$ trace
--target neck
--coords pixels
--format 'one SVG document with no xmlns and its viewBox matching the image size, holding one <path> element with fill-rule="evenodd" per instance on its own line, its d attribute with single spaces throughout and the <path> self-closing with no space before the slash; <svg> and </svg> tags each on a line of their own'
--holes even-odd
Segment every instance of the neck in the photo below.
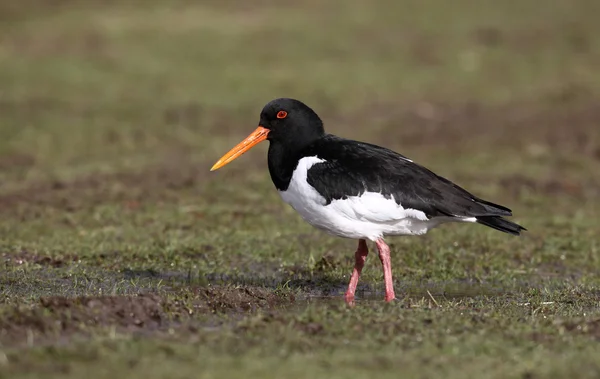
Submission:
<svg viewBox="0 0 600 379">
<path fill-rule="evenodd" d="M 315 119 L 305 124 L 301 125 L 290 132 L 278 135 L 271 139 L 269 139 L 268 162 L 269 171 L 273 182 L 278 190 L 283 191 L 287 190 L 292 177 L 293 173 L 297 166 L 298 162 L 306 148 L 325 136 L 322 121 L 314 114 Z"/>
<path fill-rule="evenodd" d="M 268 167 L 273 182 L 276 188 L 281 191 L 287 190 L 294 171 L 298 163 L 299 155 L 299 151 L 293 150 L 277 141 L 271 141 L 268 152 Z"/>
</svg>

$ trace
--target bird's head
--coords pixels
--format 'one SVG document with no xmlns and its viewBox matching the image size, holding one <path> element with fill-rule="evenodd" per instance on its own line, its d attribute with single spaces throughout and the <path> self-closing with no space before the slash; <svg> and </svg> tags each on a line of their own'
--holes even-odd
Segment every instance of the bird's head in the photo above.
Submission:
<svg viewBox="0 0 600 379">
<path fill-rule="evenodd" d="M 297 100 L 288 98 L 280 98 L 272 101 L 265 105 L 260 115 L 260 119 L 258 127 L 247 137 L 227 153 L 212 166 L 211 171 L 219 169 L 237 158 L 257 144 L 265 140 L 282 144 L 286 148 L 292 150 L 304 147 L 324 135 L 323 123 L 317 114 L 309 107 L 303 103 Z"/>
</svg>

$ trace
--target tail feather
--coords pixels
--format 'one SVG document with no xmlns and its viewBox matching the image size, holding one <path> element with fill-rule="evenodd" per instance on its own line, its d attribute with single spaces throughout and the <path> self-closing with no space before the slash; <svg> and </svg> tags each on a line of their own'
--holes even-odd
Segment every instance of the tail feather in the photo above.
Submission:
<svg viewBox="0 0 600 379">
<path fill-rule="evenodd" d="M 528 230 L 517 224 L 503 218 L 499 216 L 476 216 L 477 223 L 481 224 L 503 232 L 508 233 L 514 235 L 520 235 L 522 231 Z"/>
<path fill-rule="evenodd" d="M 477 198 L 473 199 L 485 208 L 486 213 L 491 216 L 512 216 L 512 211 L 508 208 L 501 205 L 497 204 Z M 482 217 L 487 217 L 486 215 Z"/>
</svg>

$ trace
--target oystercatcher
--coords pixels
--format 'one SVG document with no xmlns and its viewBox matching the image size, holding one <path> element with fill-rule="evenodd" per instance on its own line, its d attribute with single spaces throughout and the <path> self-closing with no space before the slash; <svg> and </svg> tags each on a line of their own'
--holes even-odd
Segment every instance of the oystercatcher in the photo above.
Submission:
<svg viewBox="0 0 600 379">
<path fill-rule="evenodd" d="M 355 264 L 345 296 L 346 303 L 353 304 L 356 287 L 368 252 L 366 240 L 375 241 L 383 267 L 385 286 L 385 300 L 389 302 L 395 298 L 389 248 L 383 237 L 399 235 L 422 235 L 442 223 L 451 222 L 478 223 L 509 234 L 519 235 L 525 228 L 503 218 L 512 214 L 510 209 L 478 198 L 457 185 L 398 153 L 376 145 L 345 139 L 325 133 L 322 120 L 310 107 L 295 99 L 281 98 L 269 102 L 261 111 L 259 127 L 216 162 L 211 171 L 218 169 L 234 160 L 263 140 L 269 140 L 268 165 L 271 178 L 282 199 L 296 210 L 309 224 L 337 236 L 358 239 L 358 247 L 355 253 Z"/>
</svg>

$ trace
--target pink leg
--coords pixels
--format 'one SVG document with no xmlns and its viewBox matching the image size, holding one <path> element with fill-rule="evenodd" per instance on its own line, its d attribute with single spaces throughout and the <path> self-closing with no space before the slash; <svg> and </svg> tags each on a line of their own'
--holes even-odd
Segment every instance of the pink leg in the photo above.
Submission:
<svg viewBox="0 0 600 379">
<path fill-rule="evenodd" d="M 354 296 L 361 272 L 368 254 L 368 248 L 364 239 L 360 239 L 359 242 L 358 247 L 355 253 L 355 264 L 353 272 L 351 276 L 347 291 L 345 295 L 345 300 L 347 304 L 352 305 L 354 304 Z"/>
<path fill-rule="evenodd" d="M 387 244 L 381 238 L 376 241 L 377 247 L 379 251 L 379 256 L 383 266 L 385 286 L 385 301 L 389 302 L 395 299 L 395 296 L 393 286 L 392 273 L 390 255 L 390 250 Z"/>
</svg>

